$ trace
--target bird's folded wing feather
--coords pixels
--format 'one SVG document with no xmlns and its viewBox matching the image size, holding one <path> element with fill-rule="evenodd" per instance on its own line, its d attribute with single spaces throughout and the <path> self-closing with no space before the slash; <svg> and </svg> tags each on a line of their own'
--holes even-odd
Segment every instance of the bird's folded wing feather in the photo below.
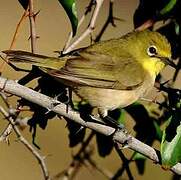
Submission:
<svg viewBox="0 0 181 180">
<path fill-rule="evenodd" d="M 142 84 L 144 80 L 145 76 L 145 72 L 142 66 L 130 56 L 122 58 L 116 57 L 111 57 L 111 56 L 95 52 L 88 52 L 84 51 L 84 52 L 79 54 L 76 58 L 68 59 L 64 67 L 59 70 L 48 70 L 47 72 L 51 75 L 61 80 L 65 80 L 69 84 L 75 86 L 89 86 L 101 88 L 105 88 L 123 90 L 130 90 L 134 89 Z"/>
</svg>

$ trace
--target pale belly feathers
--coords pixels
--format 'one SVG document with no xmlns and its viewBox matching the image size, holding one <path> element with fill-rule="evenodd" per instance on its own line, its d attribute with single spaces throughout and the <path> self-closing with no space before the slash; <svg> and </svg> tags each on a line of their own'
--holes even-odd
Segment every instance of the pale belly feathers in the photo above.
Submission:
<svg viewBox="0 0 181 180">
<path fill-rule="evenodd" d="M 106 89 L 91 87 L 78 87 L 75 91 L 82 99 L 87 100 L 92 107 L 96 107 L 101 109 L 112 110 L 113 110 L 120 107 L 122 108 L 127 106 L 133 103 L 139 99 L 139 98 L 144 96 L 153 86 L 154 85 L 154 81 L 151 81 L 149 85 L 145 87 L 144 85 L 133 90 L 122 90 Z"/>
</svg>

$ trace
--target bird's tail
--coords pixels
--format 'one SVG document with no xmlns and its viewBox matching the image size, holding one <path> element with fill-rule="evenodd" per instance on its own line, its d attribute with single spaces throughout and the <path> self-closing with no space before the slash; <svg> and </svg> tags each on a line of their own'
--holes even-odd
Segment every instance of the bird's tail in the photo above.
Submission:
<svg viewBox="0 0 181 180">
<path fill-rule="evenodd" d="M 11 63 L 15 62 L 16 63 L 24 63 L 33 65 L 44 68 L 59 70 L 60 69 L 65 65 L 66 61 L 67 58 L 62 58 L 50 57 L 42 55 L 30 53 L 31 52 L 12 50 L 6 50 L 1 52 L 6 55 L 5 58 L 6 60 L 11 62 Z"/>
</svg>

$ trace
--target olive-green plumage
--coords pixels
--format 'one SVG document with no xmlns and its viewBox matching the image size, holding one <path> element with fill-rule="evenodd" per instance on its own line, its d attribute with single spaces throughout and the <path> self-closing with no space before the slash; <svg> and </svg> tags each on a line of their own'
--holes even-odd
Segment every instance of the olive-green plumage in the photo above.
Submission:
<svg viewBox="0 0 181 180">
<path fill-rule="evenodd" d="M 171 49 L 169 43 L 165 37 L 157 32 L 154 32 L 147 30 L 140 32 L 133 32 L 121 37 L 117 39 L 113 39 L 96 43 L 86 48 L 80 49 L 73 52 L 69 55 L 59 58 L 55 58 L 38 55 L 22 51 L 3 51 L 7 54 L 9 61 L 30 63 L 39 67 L 44 71 L 65 84 L 72 87 L 75 92 L 83 99 L 88 101 L 93 107 L 97 107 L 103 116 L 107 116 L 107 110 L 112 110 L 119 107 L 124 107 L 129 105 L 145 95 L 145 93 L 153 87 L 156 75 L 163 69 L 166 64 L 173 64 L 169 60 L 171 57 Z"/>
</svg>

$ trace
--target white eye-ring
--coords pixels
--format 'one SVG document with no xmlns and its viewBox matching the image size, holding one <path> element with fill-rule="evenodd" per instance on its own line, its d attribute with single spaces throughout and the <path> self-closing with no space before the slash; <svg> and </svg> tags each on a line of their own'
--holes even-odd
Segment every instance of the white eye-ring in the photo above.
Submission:
<svg viewBox="0 0 181 180">
<path fill-rule="evenodd" d="M 148 47 L 147 52 L 147 54 L 151 57 L 156 55 L 157 54 L 157 50 L 156 46 L 155 46 L 151 45 L 153 46 Z"/>
</svg>

